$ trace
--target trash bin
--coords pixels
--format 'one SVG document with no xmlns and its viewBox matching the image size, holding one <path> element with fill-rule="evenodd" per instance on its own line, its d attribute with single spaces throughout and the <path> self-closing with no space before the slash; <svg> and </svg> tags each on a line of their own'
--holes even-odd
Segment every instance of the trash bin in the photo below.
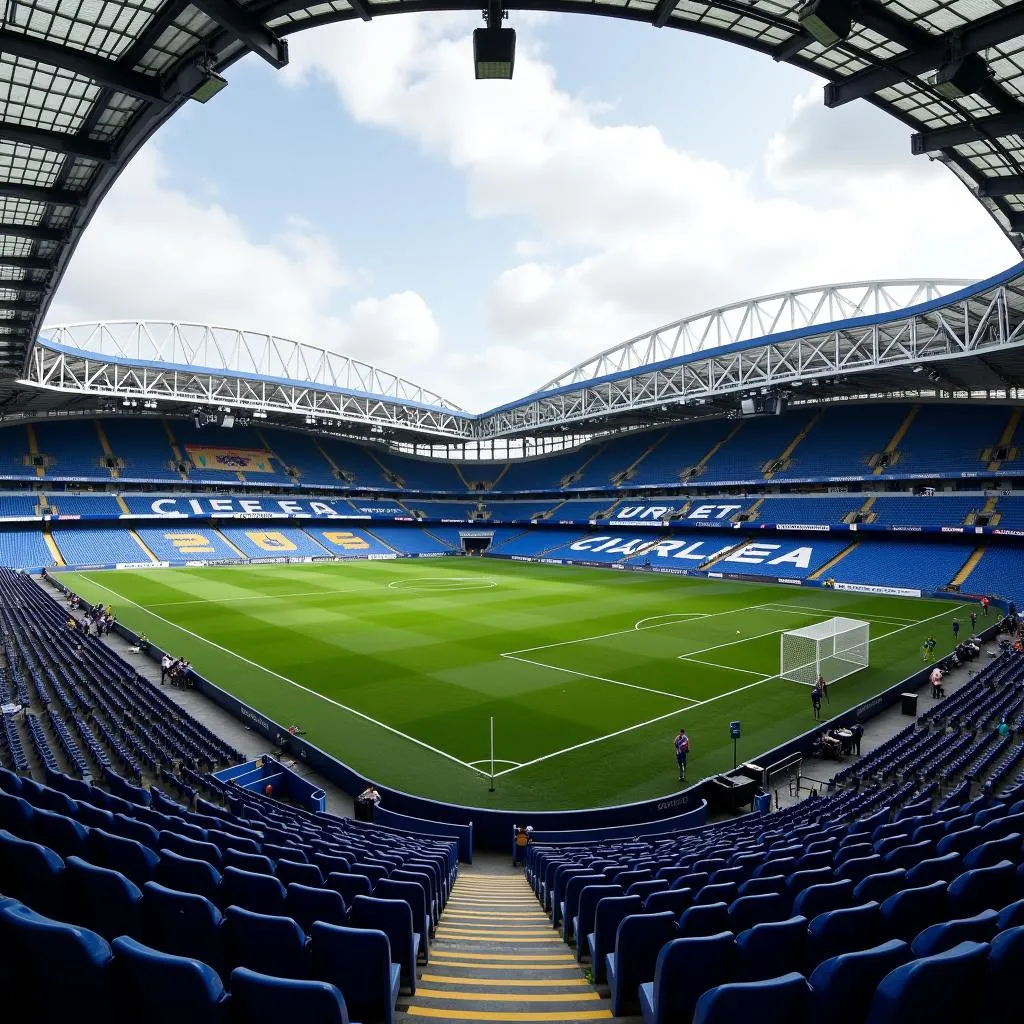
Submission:
<svg viewBox="0 0 1024 1024">
<path fill-rule="evenodd" d="M 754 801 L 754 808 L 756 812 L 763 815 L 769 813 L 771 810 L 772 796 L 768 793 L 762 793 L 755 796 Z"/>
<path fill-rule="evenodd" d="M 918 695 L 915 693 L 903 693 L 901 696 L 902 715 L 916 718 L 917 714 Z"/>
<path fill-rule="evenodd" d="M 365 822 L 372 822 L 374 806 L 373 801 L 357 798 L 354 802 L 355 820 Z"/>
</svg>

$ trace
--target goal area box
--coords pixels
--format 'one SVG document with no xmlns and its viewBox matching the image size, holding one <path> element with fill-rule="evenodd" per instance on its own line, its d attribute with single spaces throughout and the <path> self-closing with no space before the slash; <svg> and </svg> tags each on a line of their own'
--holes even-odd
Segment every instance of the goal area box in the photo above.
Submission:
<svg viewBox="0 0 1024 1024">
<path fill-rule="evenodd" d="M 868 666 L 870 647 L 870 627 L 868 622 L 844 617 L 835 617 L 818 623 L 782 633 L 780 678 L 812 686 L 820 676 L 829 684 L 846 677 Z"/>
</svg>

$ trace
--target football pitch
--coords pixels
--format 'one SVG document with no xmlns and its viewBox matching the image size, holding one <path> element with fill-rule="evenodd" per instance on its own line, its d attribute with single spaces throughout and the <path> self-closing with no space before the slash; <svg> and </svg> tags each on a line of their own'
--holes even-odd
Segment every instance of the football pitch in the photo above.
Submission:
<svg viewBox="0 0 1024 1024">
<path fill-rule="evenodd" d="M 809 688 L 779 678 L 780 633 L 841 615 L 869 621 L 871 629 L 870 667 L 832 685 L 823 716 L 827 719 L 919 669 L 921 641 L 933 633 L 939 656 L 953 646 L 951 619 L 958 615 L 969 634 L 968 610 L 956 603 L 564 566 L 546 566 L 482 559 L 409 560 L 66 573 L 61 580 L 87 600 L 111 605 L 119 620 L 173 653 L 188 658 L 199 673 L 284 726 L 299 725 L 308 740 L 383 784 L 444 801 L 529 810 L 605 805 L 657 797 L 679 789 L 672 738 L 682 725 L 691 737 L 689 783 L 733 766 L 728 722 L 742 721 L 741 762 L 813 726 Z M 495 723 L 495 793 L 489 793 L 491 716 Z"/>
</svg>

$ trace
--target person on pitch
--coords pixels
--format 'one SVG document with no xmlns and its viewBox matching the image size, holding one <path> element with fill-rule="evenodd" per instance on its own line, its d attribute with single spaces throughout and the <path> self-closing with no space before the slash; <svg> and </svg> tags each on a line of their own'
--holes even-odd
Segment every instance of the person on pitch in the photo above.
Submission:
<svg viewBox="0 0 1024 1024">
<path fill-rule="evenodd" d="M 817 682 L 817 685 L 826 702 L 830 704 L 830 698 L 828 690 L 828 684 L 823 675 L 819 675 Z"/>
<path fill-rule="evenodd" d="M 679 778 L 681 782 L 685 779 L 685 774 L 687 758 L 690 746 L 690 742 L 683 728 L 680 728 L 679 732 L 675 738 L 675 746 L 677 763 L 679 770 Z"/>
</svg>

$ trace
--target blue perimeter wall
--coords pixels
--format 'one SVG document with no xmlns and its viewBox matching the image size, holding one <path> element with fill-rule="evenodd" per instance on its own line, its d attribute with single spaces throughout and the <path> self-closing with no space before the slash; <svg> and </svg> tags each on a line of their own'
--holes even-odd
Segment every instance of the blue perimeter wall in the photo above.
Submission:
<svg viewBox="0 0 1024 1024">
<path fill-rule="evenodd" d="M 707 822 L 707 803 L 702 792 L 707 779 L 684 790 L 647 801 L 617 806 L 564 811 L 506 811 L 444 803 L 375 784 L 383 799 L 374 821 L 403 832 L 457 840 L 460 859 L 471 863 L 474 843 L 491 850 L 508 851 L 515 824 L 530 824 L 535 828 L 534 842 L 591 841 L 673 832 L 700 827 Z M 195 672 L 195 688 L 283 751 L 298 759 L 354 798 L 373 781 L 280 725 Z M 925 685 L 932 666 L 928 666 L 832 720 L 817 723 L 813 729 L 756 758 L 764 767 L 799 751 L 808 752 L 815 738 L 825 726 L 840 726 L 868 720 L 896 703 L 904 691 L 917 690 Z M 134 644 L 139 636 L 119 623 L 114 628 L 125 639 Z M 967 601 L 971 597 L 937 592 L 921 596 Z M 165 652 L 149 642 L 148 653 L 158 663 Z M 779 582 L 776 578 L 721 576 L 758 582 Z M 65 594 L 73 593 L 51 573 L 50 580 Z M 998 628 L 996 622 L 982 635 L 993 636 Z M 541 562 L 562 560 L 536 559 Z"/>
</svg>

